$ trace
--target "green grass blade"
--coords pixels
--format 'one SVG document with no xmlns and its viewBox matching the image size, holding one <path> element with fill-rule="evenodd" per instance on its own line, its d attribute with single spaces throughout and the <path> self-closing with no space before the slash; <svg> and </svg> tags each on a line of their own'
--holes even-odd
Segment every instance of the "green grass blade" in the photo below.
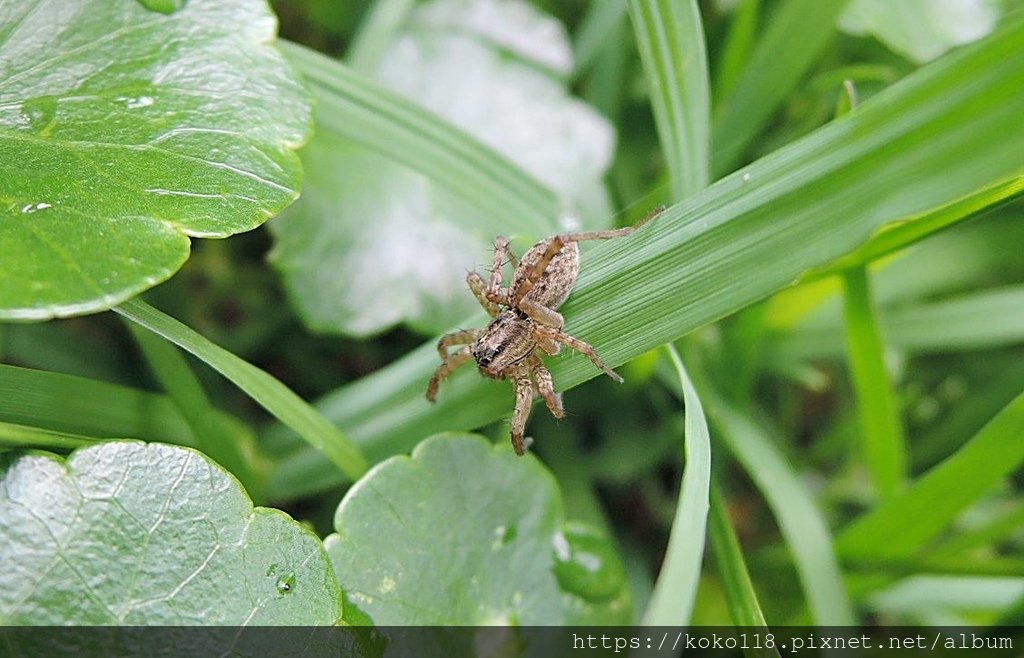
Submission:
<svg viewBox="0 0 1024 658">
<path fill-rule="evenodd" d="M 763 614 L 747 568 L 739 542 L 728 515 L 727 507 L 717 484 L 713 482 L 710 491 L 710 503 L 709 532 L 718 570 L 722 581 L 733 624 L 754 629 L 762 629 L 768 626 Z M 744 655 L 766 657 L 780 655 L 777 649 L 760 648 L 747 650 Z"/>
<path fill-rule="evenodd" d="M 1024 459 L 1024 392 L 1009 404 L 959 450 L 921 477 L 897 497 L 858 519 L 841 533 L 837 545 L 842 555 L 850 560 L 909 557 L 919 550 L 951 524 L 959 513 L 989 491 L 999 482 L 1018 468 Z"/>
<path fill-rule="evenodd" d="M 488 215 L 505 220 L 511 226 L 528 226 L 540 236 L 550 232 L 560 209 L 555 194 L 508 160 L 466 133 L 411 102 L 359 75 L 343 64 L 305 47 L 285 41 L 278 41 L 278 46 L 305 78 L 318 103 L 317 130 L 334 132 L 407 165 L 462 197 Z"/>
<path fill-rule="evenodd" d="M 777 5 L 750 58 L 735 84 L 715 110 L 712 141 L 713 149 L 712 171 L 717 175 L 730 171 L 758 132 L 767 122 L 836 34 L 835 21 L 847 0 L 791 0 Z"/>
<path fill-rule="evenodd" d="M 676 510 L 665 558 L 642 622 L 646 626 L 684 626 L 689 623 L 700 580 L 708 515 L 708 501 L 711 472 L 710 435 L 700 400 L 674 346 L 669 344 L 665 346 L 678 375 L 685 406 L 685 438 L 684 445 L 685 463 Z"/>
<path fill-rule="evenodd" d="M 79 435 L 8 423 L 0 421 L 0 446 L 7 448 L 32 448 L 62 451 L 69 451 L 92 444 L 99 439 Z"/>
<path fill-rule="evenodd" d="M 896 344 L 918 351 L 956 351 L 1024 343 L 1024 285 L 1011 285 L 957 296 L 932 303 L 909 306 L 893 310 L 887 323 L 891 324 Z"/>
<path fill-rule="evenodd" d="M 1016 533 L 1024 526 L 1024 502 L 1018 501 L 1011 504 L 1008 509 L 1002 510 L 993 517 L 977 527 L 965 529 L 944 541 L 938 551 L 941 555 L 955 555 L 988 544 L 993 544 L 1010 539 Z"/>
<path fill-rule="evenodd" d="M 182 354 L 170 343 L 134 323 L 125 321 L 128 327 L 146 359 L 156 378 L 174 403 L 192 431 L 195 446 L 237 477 L 254 500 L 262 500 L 262 487 L 250 462 L 243 452 L 239 436 L 230 425 L 223 423 Z"/>
<path fill-rule="evenodd" d="M 811 280 L 837 273 L 849 268 L 863 265 L 893 253 L 949 226 L 1024 194 L 1024 176 L 1016 175 L 961 198 L 941 207 L 884 228 L 861 247 L 845 257 L 836 260 L 820 270 L 810 273 L 804 280 Z"/>
<path fill-rule="evenodd" d="M 626 4 L 622 2 L 592 2 L 589 6 L 580 23 L 573 40 L 574 69 L 573 77 L 578 78 L 591 67 L 603 49 L 616 46 L 617 40 L 613 38 L 619 31 L 620 26 L 626 18 L 627 10 Z"/>
<path fill-rule="evenodd" d="M 860 105 L 855 112 L 720 181 L 669 209 L 631 237 L 585 247 L 575 292 L 562 308 L 567 331 L 590 343 L 612 367 L 786 288 L 808 271 L 857 249 L 884 226 L 944 205 L 1020 172 L 1024 138 L 1018 124 L 1024 109 L 1024 23 L 1017 22 L 983 40 L 944 56 Z M 446 381 L 436 405 L 427 404 L 422 392 L 438 361 L 433 344 L 426 344 L 400 360 L 325 397 L 318 407 L 374 458 L 407 449 L 434 431 L 474 428 L 507 414 L 513 397 L 507 383 L 485 380 L 467 368 Z M 565 354 L 550 363 L 559 390 L 567 390 L 598 374 L 588 360 Z M 292 480 L 317 477 L 313 471 L 292 470 Z M 484 326 L 483 313 L 464 326 Z M 288 455 L 288 440 L 277 447 Z"/>
<path fill-rule="evenodd" d="M 632 64 L 635 54 L 627 38 L 629 27 L 623 19 L 612 24 L 614 31 L 607 39 L 607 45 L 595 53 L 594 59 L 578 85 L 581 98 L 616 125 L 621 123 L 629 87 L 626 77 L 632 74 Z M 621 17 L 624 18 L 626 12 L 625 3 L 595 3 L 592 8 L 616 6 L 621 7 Z M 632 170 L 619 166 L 612 171 L 620 178 L 623 172 Z M 639 196 L 627 196 L 622 190 L 618 190 L 621 198 L 635 199 Z"/>
<path fill-rule="evenodd" d="M 696 0 L 630 0 L 629 8 L 637 44 L 645 69 L 663 154 L 666 159 L 672 182 L 672 195 L 675 200 L 681 200 L 705 188 L 709 182 L 710 114 L 710 95 L 702 23 Z"/>
<path fill-rule="evenodd" d="M 1024 344 L 1024 285 L 1009 285 L 955 296 L 935 301 L 882 310 L 880 319 L 888 344 L 911 354 L 953 352 Z M 827 323 L 769 336 L 770 358 L 775 362 L 836 358 L 842 354 L 842 342 L 839 338 L 839 327 Z"/>
<path fill-rule="evenodd" d="M 115 381 L 123 375 L 126 366 L 122 355 L 101 338 L 88 332 L 74 331 L 75 321 L 53 321 L 42 323 L 4 325 L 0 330 L 3 341 L 0 360 L 20 364 L 24 367 L 42 369 L 108 381 Z"/>
<path fill-rule="evenodd" d="M 116 313 L 161 336 L 189 352 L 223 375 L 279 420 L 296 432 L 312 446 L 321 452 L 354 482 L 369 468 L 360 450 L 332 424 L 278 380 L 203 337 L 188 327 L 138 299 L 133 299 L 115 308 Z"/>
<path fill-rule="evenodd" d="M 781 532 L 792 555 L 815 625 L 854 625 L 855 618 L 847 596 L 826 522 L 815 505 L 812 495 L 774 443 L 773 438 L 749 417 L 737 411 L 712 388 L 698 380 L 698 391 L 707 408 L 714 427 L 734 458 L 741 464 L 758 487 L 775 516 Z"/>
<path fill-rule="evenodd" d="M 725 40 L 720 50 L 716 76 L 713 82 L 713 98 L 716 105 L 720 102 L 731 92 L 740 76 L 747 61 L 757 33 L 759 16 L 761 7 L 761 0 L 741 0 L 730 22 Z"/>
<path fill-rule="evenodd" d="M 861 443 L 864 459 L 880 498 L 886 500 L 891 499 L 901 487 L 905 479 L 907 466 L 906 443 L 894 390 L 884 363 L 884 347 L 878 325 L 866 267 L 850 269 L 844 276 L 844 302 L 846 335 L 850 373 L 856 397 L 860 424 Z"/>
<path fill-rule="evenodd" d="M 191 446 L 193 442 L 192 433 L 171 400 L 166 396 L 92 379 L 0 364 L 0 420 L 16 424 L 35 426 L 67 434 L 78 434 L 111 438 L 135 438 Z"/>
<path fill-rule="evenodd" d="M 415 0 L 379 0 L 369 8 L 346 55 L 346 59 L 353 69 L 364 72 L 373 70 L 383 54 L 392 43 L 394 36 L 416 4 Z"/>
</svg>

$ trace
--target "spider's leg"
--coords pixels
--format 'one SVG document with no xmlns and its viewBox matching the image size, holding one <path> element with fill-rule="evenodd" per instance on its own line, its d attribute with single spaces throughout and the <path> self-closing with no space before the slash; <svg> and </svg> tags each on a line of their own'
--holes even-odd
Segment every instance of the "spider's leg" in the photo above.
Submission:
<svg viewBox="0 0 1024 658">
<path fill-rule="evenodd" d="M 555 329 L 560 329 L 564 324 L 564 317 L 558 312 L 531 299 L 523 298 L 518 301 L 518 308 L 524 313 L 540 324 Z"/>
<path fill-rule="evenodd" d="M 469 346 L 465 346 L 450 356 L 445 359 L 443 363 L 439 366 L 429 381 L 426 396 L 428 400 L 432 402 L 435 400 L 440 382 L 446 378 L 456 369 L 463 364 L 473 359 L 472 354 Z"/>
<path fill-rule="evenodd" d="M 477 300 L 488 313 L 492 317 L 496 317 L 500 310 L 499 305 L 488 298 L 486 292 L 486 284 L 477 272 L 470 272 L 467 276 L 466 280 L 469 287 Z"/>
<path fill-rule="evenodd" d="M 511 375 L 515 389 L 516 401 L 510 425 L 511 440 L 516 454 L 520 456 L 524 455 L 529 444 L 529 439 L 524 437 L 526 423 L 530 413 L 534 394 L 533 384 L 527 370 L 522 370 Z"/>
<path fill-rule="evenodd" d="M 537 384 L 538 391 L 544 399 L 547 406 L 553 416 L 560 419 L 564 417 L 564 409 L 561 395 L 554 390 L 554 385 L 552 376 L 550 372 L 544 365 L 540 357 L 535 354 L 530 357 L 528 364 L 532 371 Z"/>
<path fill-rule="evenodd" d="M 654 207 L 632 226 L 634 229 L 638 228 L 658 217 L 666 210 L 666 206 L 662 204 Z"/>
<path fill-rule="evenodd" d="M 503 290 L 501 286 L 502 278 L 502 270 L 506 257 L 515 264 L 518 261 L 510 249 L 508 241 L 504 236 L 499 236 L 495 239 L 494 246 L 494 254 L 490 276 L 485 291 L 486 298 L 493 303 L 500 304 L 507 302 L 507 291 Z"/>
<path fill-rule="evenodd" d="M 449 333 L 441 337 L 437 344 L 437 349 L 442 360 L 446 360 L 449 358 L 447 348 L 456 345 L 464 345 L 475 342 L 483 331 L 478 329 L 464 329 Z"/>
<path fill-rule="evenodd" d="M 569 347 L 587 356 L 594 364 L 606 374 L 617 382 L 622 383 L 624 379 L 603 362 L 592 346 L 585 342 L 567 334 L 560 330 L 548 330 L 543 333 L 552 339 Z"/>
</svg>

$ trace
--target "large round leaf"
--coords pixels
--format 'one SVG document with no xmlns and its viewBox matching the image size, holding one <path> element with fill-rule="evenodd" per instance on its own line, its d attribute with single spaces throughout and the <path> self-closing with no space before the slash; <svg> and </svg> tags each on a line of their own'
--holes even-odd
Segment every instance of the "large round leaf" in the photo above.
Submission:
<svg viewBox="0 0 1024 658">
<path fill-rule="evenodd" d="M 263 0 L 193 0 L 171 16 L 149 11 L 134 0 L 23 0 L 0 3 L 0 224 L 0 248 L 4 261 L 0 287 L 0 319 L 41 319 L 106 309 L 169 277 L 188 258 L 189 236 L 225 236 L 255 227 L 296 198 L 301 166 L 292 150 L 304 141 L 310 122 L 308 96 L 278 53 L 268 45 L 275 35 L 276 21 Z"/>
<path fill-rule="evenodd" d="M 423 441 L 410 456 L 394 457 L 378 465 L 350 490 L 338 509 L 335 521 L 337 532 L 324 541 L 348 600 L 345 619 L 356 624 L 370 622 L 380 626 L 407 625 L 469 625 L 626 624 L 632 622 L 630 598 L 620 557 L 607 539 L 583 525 L 564 524 L 561 499 L 556 483 L 536 459 L 516 457 L 506 446 L 494 448 L 475 435 L 440 435 Z"/>
<path fill-rule="evenodd" d="M 0 479 L 0 563 L 6 565 L 0 575 L 0 624 L 209 625 L 332 625 L 341 615 L 341 595 L 331 566 L 319 538 L 279 511 L 254 507 L 236 480 L 194 449 L 119 440 L 76 451 L 64 462 L 51 455 L 22 456 Z"/>
</svg>

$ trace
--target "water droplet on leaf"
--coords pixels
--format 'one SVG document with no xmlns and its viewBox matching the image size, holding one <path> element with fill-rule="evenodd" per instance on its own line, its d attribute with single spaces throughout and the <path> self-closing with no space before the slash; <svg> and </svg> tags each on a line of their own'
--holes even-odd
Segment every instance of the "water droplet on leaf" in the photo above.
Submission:
<svg viewBox="0 0 1024 658">
<path fill-rule="evenodd" d="M 152 96 L 138 96 L 140 97 L 125 98 L 126 107 L 129 109 L 135 109 L 150 106 L 156 101 Z"/>
<path fill-rule="evenodd" d="M 514 540 L 517 534 L 517 530 L 515 525 L 505 525 L 503 524 L 496 527 L 494 531 L 494 540 L 492 544 L 492 550 L 497 551 Z"/>
<path fill-rule="evenodd" d="M 40 202 L 32 204 L 27 204 L 21 208 L 21 212 L 25 214 L 29 214 L 34 213 L 38 211 L 47 209 L 52 208 L 51 204 L 44 202 Z"/>
<path fill-rule="evenodd" d="M 44 136 L 48 133 L 55 118 L 57 110 L 57 99 L 52 96 L 43 96 L 26 100 L 21 107 L 21 113 L 29 129 L 36 134 Z"/>
<path fill-rule="evenodd" d="M 288 594 L 294 590 L 295 582 L 294 574 L 289 574 L 278 579 L 276 583 L 276 588 L 280 596 L 281 595 Z"/>
<path fill-rule="evenodd" d="M 625 582 L 625 570 L 621 560 L 609 540 L 602 534 L 585 524 L 569 522 L 564 527 L 562 532 L 557 534 L 554 541 L 555 565 L 555 574 L 562 589 L 590 601 L 603 601 L 618 595 Z"/>
</svg>

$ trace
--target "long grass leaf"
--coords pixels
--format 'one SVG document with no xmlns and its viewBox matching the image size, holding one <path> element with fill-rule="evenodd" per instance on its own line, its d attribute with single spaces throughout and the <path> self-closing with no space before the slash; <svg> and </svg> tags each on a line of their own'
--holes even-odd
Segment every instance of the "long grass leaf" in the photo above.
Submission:
<svg viewBox="0 0 1024 658">
<path fill-rule="evenodd" d="M 740 544 L 729 518 L 725 501 L 716 483 L 712 483 L 710 497 L 709 531 L 719 573 L 722 580 L 733 624 L 754 630 L 768 628 L 745 562 Z M 764 647 L 745 650 L 745 655 L 767 657 L 780 655 L 778 649 Z"/>
<path fill-rule="evenodd" d="M 914 482 L 912 486 L 891 501 L 858 519 L 841 533 L 837 545 L 843 557 L 854 560 L 865 558 L 874 559 L 899 558 L 913 555 L 952 523 L 958 514 L 1024 463 L 1024 392 L 1009 404 L 959 450 Z"/>
<path fill-rule="evenodd" d="M 371 71 L 377 66 L 380 58 L 391 44 L 395 34 L 415 5 L 415 0 L 379 0 L 370 7 L 362 21 L 351 45 L 346 54 L 346 60 L 355 69 L 362 72 Z"/>
<path fill-rule="evenodd" d="M 685 413 L 684 446 L 685 463 L 675 515 L 664 561 L 643 619 L 643 624 L 650 626 L 684 626 L 689 623 L 700 580 L 707 526 L 711 469 L 710 435 L 699 397 L 674 346 L 670 344 L 665 347 L 676 371 L 684 398 Z"/>
<path fill-rule="evenodd" d="M 0 364 L 0 420 L 16 424 L 35 426 L 64 433 L 70 432 L 109 438 L 134 438 L 193 446 L 193 439 L 189 428 L 172 401 L 166 396 L 83 377 Z"/>
<path fill-rule="evenodd" d="M 852 267 L 861 266 L 893 253 L 949 226 L 1024 194 L 1024 176 L 1019 173 L 940 207 L 883 228 L 860 248 L 816 271 L 809 273 L 805 280 L 812 280 L 836 273 Z"/>
<path fill-rule="evenodd" d="M 681 200 L 705 188 L 709 181 L 710 118 L 710 94 L 702 23 L 696 0 L 630 0 L 629 9 L 640 54 L 644 65 L 663 154 L 666 159 L 672 184 L 673 200 Z"/>
<path fill-rule="evenodd" d="M 716 76 L 713 82 L 713 99 L 717 105 L 734 87 L 749 57 L 749 52 L 756 37 L 761 6 L 761 0 L 741 0 L 729 24 L 726 37 L 720 49 Z"/>
<path fill-rule="evenodd" d="M 614 47 L 618 40 L 613 38 L 626 18 L 627 11 L 626 4 L 622 2 L 595 2 L 590 4 L 580 23 L 573 40 L 574 77 L 578 78 L 592 66 L 602 50 L 610 46 Z"/>
<path fill-rule="evenodd" d="M 255 501 L 262 500 L 262 487 L 250 462 L 245 456 L 239 436 L 229 424 L 224 423 L 207 397 L 203 388 L 183 356 L 174 345 L 136 324 L 125 321 L 154 374 L 192 430 L 194 445 L 237 477 Z"/>
<path fill-rule="evenodd" d="M 809 491 L 774 443 L 772 437 L 753 420 L 737 411 L 698 377 L 698 390 L 719 437 L 755 483 L 773 512 L 793 558 L 815 625 L 852 625 L 855 620 L 845 589 L 828 528 Z"/>
<path fill-rule="evenodd" d="M 940 353 L 1008 346 L 1024 343 L 1024 285 L 1010 285 L 954 296 L 945 299 L 882 310 L 880 320 L 889 344 L 910 354 Z M 831 322 L 806 328 L 800 327 L 787 332 L 769 336 L 770 359 L 778 362 L 787 361 L 835 358 L 842 355 L 843 344 L 840 338 L 840 328 Z"/>
<path fill-rule="evenodd" d="M 69 451 L 89 445 L 98 440 L 96 438 L 33 427 L 14 424 L 0 421 L 0 446 L 7 448 L 32 448 L 65 451 Z"/>
<path fill-rule="evenodd" d="M 903 428 L 895 395 L 885 364 L 884 349 L 866 268 L 858 267 L 844 274 L 844 312 L 849 365 L 860 421 L 860 436 L 864 459 L 879 495 L 884 500 L 891 499 L 901 487 L 906 476 L 907 457 Z"/>
<path fill-rule="evenodd" d="M 279 420 L 296 432 L 313 447 L 324 454 L 343 473 L 355 482 L 368 468 L 365 458 L 357 447 L 332 424 L 278 380 L 267 373 L 213 343 L 183 324 L 138 299 L 132 299 L 115 308 L 115 312 L 186 350 L 223 375 Z"/>
<path fill-rule="evenodd" d="M 716 107 L 713 129 L 713 172 L 720 174 L 730 170 L 759 131 L 767 122 L 836 34 L 835 21 L 847 0 L 791 0 L 778 4 L 743 70 L 729 92 Z"/>
</svg>

